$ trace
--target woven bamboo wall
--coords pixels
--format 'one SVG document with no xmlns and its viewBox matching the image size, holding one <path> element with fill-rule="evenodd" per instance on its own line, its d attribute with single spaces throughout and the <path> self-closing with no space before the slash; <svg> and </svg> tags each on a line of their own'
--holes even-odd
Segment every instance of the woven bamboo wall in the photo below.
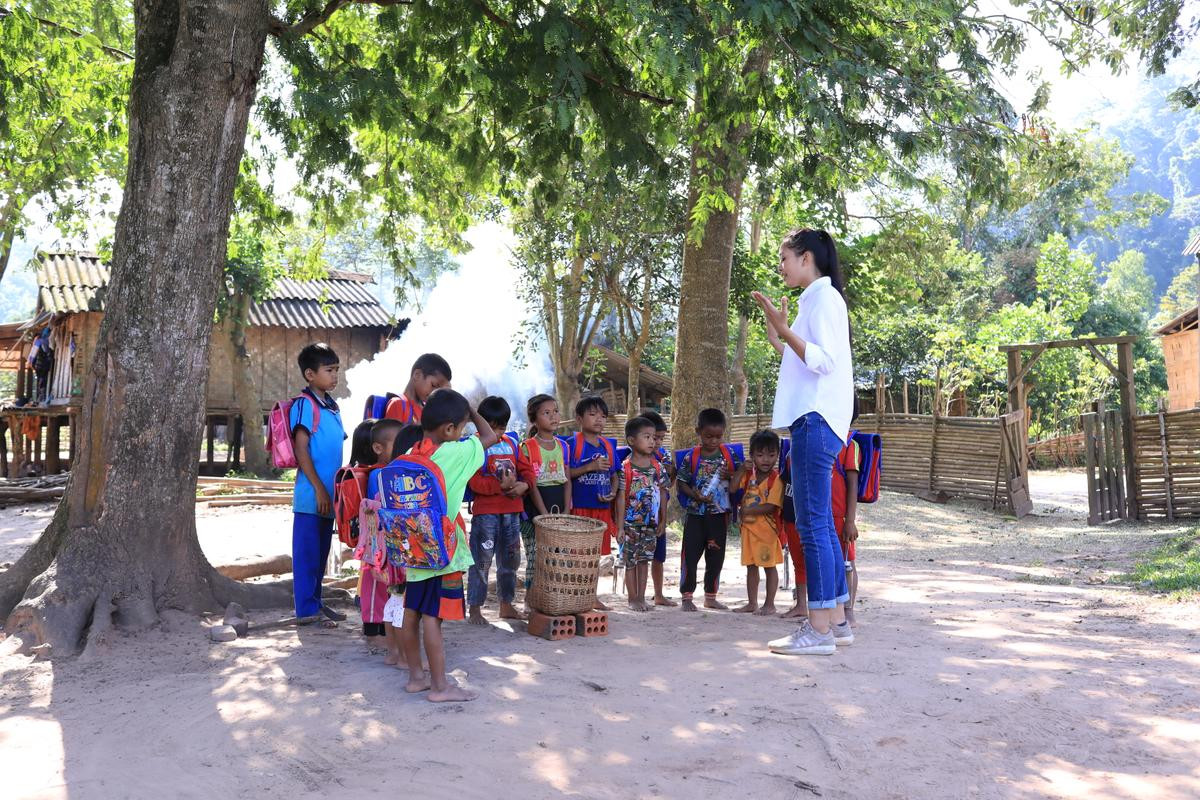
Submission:
<svg viewBox="0 0 1200 800">
<path fill-rule="evenodd" d="M 880 433 L 883 445 L 881 482 L 884 489 L 912 493 L 943 492 L 947 495 L 1008 507 L 1007 486 L 1000 478 L 1001 432 L 999 420 L 993 418 L 939 417 L 924 415 L 887 414 L 881 417 L 872 414 L 861 416 L 855 425 L 859 430 Z"/>
<path fill-rule="evenodd" d="M 1168 515 L 1168 487 L 1173 516 L 1183 518 L 1200 518 L 1200 408 L 1140 416 L 1135 419 L 1135 475 L 1137 482 L 1138 519 L 1165 519 Z"/>
<path fill-rule="evenodd" d="M 1198 352 L 1198 331 L 1193 329 L 1165 336 L 1161 338 L 1168 379 L 1169 410 L 1176 411 L 1195 408 L 1200 400 L 1200 366 Z"/>
<path fill-rule="evenodd" d="M 736 415 L 728 418 L 728 425 L 726 435 L 726 440 L 731 443 L 739 443 L 747 447 L 752 435 L 759 430 L 770 426 L 770 416 L 748 415 Z M 628 418 L 625 414 L 609 415 L 603 435 L 617 439 L 618 443 L 624 445 L 624 427 Z M 665 443 L 668 448 L 672 447 L 672 435 L 668 432 Z M 667 414 L 664 419 L 670 429 L 672 425 L 671 416 Z M 786 436 L 786 431 L 776 430 L 782 436 Z"/>
</svg>

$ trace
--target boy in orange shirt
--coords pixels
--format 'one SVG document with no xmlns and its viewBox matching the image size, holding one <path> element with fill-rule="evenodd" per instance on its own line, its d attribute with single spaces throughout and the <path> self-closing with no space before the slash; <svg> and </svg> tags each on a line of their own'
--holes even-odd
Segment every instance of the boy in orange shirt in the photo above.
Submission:
<svg viewBox="0 0 1200 800">
<path fill-rule="evenodd" d="M 783 560 L 779 534 L 783 487 L 777 468 L 780 445 L 778 435 L 769 430 L 761 430 L 752 436 L 750 442 L 750 458 L 740 466 L 734 475 L 730 485 L 738 487 L 744 492 L 740 508 L 742 564 L 747 567 L 747 604 L 736 609 L 736 613 L 755 613 L 759 615 L 772 615 L 776 611 L 774 603 L 779 581 L 778 566 Z M 758 605 L 759 567 L 763 568 L 766 575 L 765 601 L 760 609 Z"/>
<path fill-rule="evenodd" d="M 834 464 L 831 503 L 834 524 L 844 556 L 849 599 L 844 607 L 847 621 L 853 627 L 856 623 L 853 609 L 857 593 L 858 577 L 855 565 L 856 552 L 855 543 L 858 537 L 856 518 L 859 480 L 862 458 L 861 448 L 852 438 L 839 454 Z"/>
</svg>

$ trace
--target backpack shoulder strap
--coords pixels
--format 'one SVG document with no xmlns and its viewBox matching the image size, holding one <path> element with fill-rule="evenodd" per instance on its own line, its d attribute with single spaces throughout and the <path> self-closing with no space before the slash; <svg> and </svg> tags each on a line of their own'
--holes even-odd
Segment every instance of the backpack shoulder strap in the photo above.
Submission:
<svg viewBox="0 0 1200 800">
<path fill-rule="evenodd" d="M 573 443 L 572 460 L 578 463 L 582 456 L 584 444 L 583 436 L 581 432 L 576 432 L 574 436 Z"/>
<path fill-rule="evenodd" d="M 731 474 L 734 472 L 735 468 L 732 452 L 728 446 L 723 443 L 720 447 L 722 455 L 725 461 L 727 468 Z"/>
<path fill-rule="evenodd" d="M 293 406 L 299 401 L 303 400 L 312 406 L 312 430 L 309 432 L 315 436 L 319 425 L 320 415 L 320 403 L 314 402 L 313 398 L 302 392 L 294 398 L 292 402 Z M 302 415 L 302 411 L 299 411 L 298 416 Z"/>
<path fill-rule="evenodd" d="M 628 458 L 622 468 L 624 479 L 624 497 L 626 505 L 628 505 L 630 495 L 632 479 L 632 459 Z"/>
<path fill-rule="evenodd" d="M 615 454 L 614 447 L 607 437 L 601 436 L 600 439 L 611 466 L 615 461 Z"/>
<path fill-rule="evenodd" d="M 696 446 L 691 449 L 691 452 L 689 458 L 689 465 L 693 480 L 695 479 L 700 455 L 700 446 Z"/>
</svg>

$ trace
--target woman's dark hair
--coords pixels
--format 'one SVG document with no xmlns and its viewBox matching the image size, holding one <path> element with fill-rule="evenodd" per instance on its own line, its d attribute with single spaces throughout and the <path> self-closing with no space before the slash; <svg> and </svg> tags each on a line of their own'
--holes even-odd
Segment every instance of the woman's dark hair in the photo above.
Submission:
<svg viewBox="0 0 1200 800">
<path fill-rule="evenodd" d="M 375 463 L 375 455 L 372 449 L 373 438 L 372 430 L 377 421 L 373 419 L 365 419 L 357 425 L 353 432 L 350 459 L 351 466 L 367 466 Z"/>
<path fill-rule="evenodd" d="M 394 441 L 391 456 L 391 461 L 408 453 L 416 444 L 422 440 L 424 434 L 421 426 L 415 423 L 411 423 L 406 425 L 398 432 Z"/>
<path fill-rule="evenodd" d="M 783 245 L 798 256 L 808 251 L 813 255 L 814 263 L 820 275 L 829 277 L 832 285 L 845 297 L 845 283 L 835 245 L 831 237 L 826 231 L 803 228 L 792 231 L 784 238 Z"/>
<path fill-rule="evenodd" d="M 537 427 L 535 423 L 535 419 L 542 405 L 548 402 L 557 402 L 555 397 L 548 394 L 542 393 L 534 396 L 529 399 L 526 406 L 527 418 L 530 425 L 527 438 L 533 438 L 537 433 Z"/>
<path fill-rule="evenodd" d="M 441 388 L 430 394 L 422 411 L 421 425 L 424 430 L 431 431 L 447 424 L 458 424 L 463 422 L 470 416 L 470 408 L 469 403 L 463 395 L 451 389 Z"/>
</svg>

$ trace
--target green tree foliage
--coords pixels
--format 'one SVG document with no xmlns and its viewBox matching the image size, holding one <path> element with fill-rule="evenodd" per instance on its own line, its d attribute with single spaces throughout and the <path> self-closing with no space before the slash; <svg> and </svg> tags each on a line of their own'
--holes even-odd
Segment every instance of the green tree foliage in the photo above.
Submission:
<svg viewBox="0 0 1200 800">
<path fill-rule="evenodd" d="M 127 4 L 97 6 L 77 0 L 45 0 L 0 6 L 0 279 L 8 266 L 13 241 L 27 225 L 30 203 L 41 201 L 55 223 L 70 230 L 86 224 L 95 208 L 107 204 L 114 180 L 123 175 L 125 163 L 125 110 L 131 72 L 132 14 Z"/>
<path fill-rule="evenodd" d="M 1140 252 L 1133 250 L 1126 250 L 1114 261 L 1107 265 L 1104 270 L 1105 276 L 1101 291 L 1101 299 L 1135 318 L 1148 322 L 1155 298 L 1154 282 L 1146 269 L 1146 256 Z"/>
</svg>

